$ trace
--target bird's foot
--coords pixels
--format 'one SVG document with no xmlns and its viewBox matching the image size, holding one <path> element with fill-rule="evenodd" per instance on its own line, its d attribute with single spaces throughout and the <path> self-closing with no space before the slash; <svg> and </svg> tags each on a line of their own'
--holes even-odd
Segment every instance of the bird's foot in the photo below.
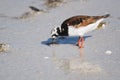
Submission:
<svg viewBox="0 0 120 80">
<path fill-rule="evenodd" d="M 84 48 L 84 46 L 79 46 L 79 48 Z"/>
<path fill-rule="evenodd" d="M 84 48 L 84 46 L 77 43 L 76 42 L 76 46 L 78 46 L 80 48 Z"/>
<path fill-rule="evenodd" d="M 84 48 L 84 38 L 83 37 L 79 37 L 78 42 L 77 41 L 79 48 Z"/>
</svg>

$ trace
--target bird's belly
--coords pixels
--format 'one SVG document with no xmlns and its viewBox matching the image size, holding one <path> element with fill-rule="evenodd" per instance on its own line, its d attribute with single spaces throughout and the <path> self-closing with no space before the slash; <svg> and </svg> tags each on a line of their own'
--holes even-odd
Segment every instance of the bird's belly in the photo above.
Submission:
<svg viewBox="0 0 120 80">
<path fill-rule="evenodd" d="M 68 34 L 69 32 L 69 36 L 83 36 L 86 32 L 87 30 L 88 32 L 87 28 L 83 27 L 79 28 L 75 28 L 71 26 L 70 28 L 69 26 L 68 32 L 69 30 Z"/>
<path fill-rule="evenodd" d="M 98 20 L 97 22 L 90 24 L 89 25 L 77 28 L 76 28 L 73 26 L 69 26 L 68 30 L 69 36 L 82 36 L 86 33 L 96 29 L 100 22 L 104 20 L 102 19 Z"/>
</svg>

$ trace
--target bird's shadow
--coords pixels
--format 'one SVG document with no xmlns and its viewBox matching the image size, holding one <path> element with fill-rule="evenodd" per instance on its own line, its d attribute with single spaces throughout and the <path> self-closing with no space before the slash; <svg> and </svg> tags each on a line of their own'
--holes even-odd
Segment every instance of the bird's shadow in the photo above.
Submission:
<svg viewBox="0 0 120 80">
<path fill-rule="evenodd" d="M 61 37 L 57 38 L 56 43 L 59 44 L 70 44 L 75 45 L 79 38 L 80 37 L 76 36 L 74 37 Z M 48 46 L 52 44 L 52 39 L 50 38 L 45 41 L 42 41 L 41 44 L 46 45 Z M 84 36 L 84 38 L 85 40 L 90 37 L 93 37 L 91 36 Z"/>
</svg>

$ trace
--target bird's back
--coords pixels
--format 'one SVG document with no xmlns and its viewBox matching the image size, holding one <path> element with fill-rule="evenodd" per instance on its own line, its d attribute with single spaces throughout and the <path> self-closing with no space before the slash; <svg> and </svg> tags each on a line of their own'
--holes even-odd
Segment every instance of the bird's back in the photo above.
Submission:
<svg viewBox="0 0 120 80">
<path fill-rule="evenodd" d="M 92 16 L 80 15 L 71 17 L 67 19 L 62 23 L 61 27 L 72 26 L 79 25 L 80 28 L 82 26 L 83 27 L 92 23 L 93 23 L 102 18 L 106 18 L 110 16 L 110 14 L 105 14 L 107 15 L 97 16 Z"/>
</svg>

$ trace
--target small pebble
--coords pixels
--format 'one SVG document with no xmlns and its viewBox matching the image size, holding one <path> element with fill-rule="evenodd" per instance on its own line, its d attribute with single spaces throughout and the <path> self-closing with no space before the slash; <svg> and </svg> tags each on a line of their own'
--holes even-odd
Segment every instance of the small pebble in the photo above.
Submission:
<svg viewBox="0 0 120 80">
<path fill-rule="evenodd" d="M 44 57 L 44 59 L 49 59 L 49 57 Z"/>
<path fill-rule="evenodd" d="M 105 52 L 107 55 L 111 55 L 112 53 L 112 51 L 108 50 Z"/>
</svg>

